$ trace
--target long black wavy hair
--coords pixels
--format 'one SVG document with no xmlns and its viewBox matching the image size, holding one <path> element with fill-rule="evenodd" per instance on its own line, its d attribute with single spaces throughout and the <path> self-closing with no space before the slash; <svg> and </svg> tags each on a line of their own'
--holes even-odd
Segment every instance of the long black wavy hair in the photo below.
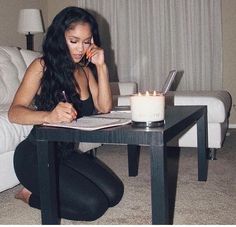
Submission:
<svg viewBox="0 0 236 227">
<path fill-rule="evenodd" d="M 43 76 L 41 82 L 41 90 L 35 101 L 38 110 L 50 111 L 57 105 L 61 98 L 62 91 L 65 91 L 68 101 L 78 107 L 80 100 L 76 91 L 77 83 L 74 77 L 74 72 L 77 67 L 82 67 L 78 64 L 74 63 L 69 51 L 66 41 L 65 36 L 65 32 L 70 29 L 78 23 L 87 23 L 91 26 L 91 31 L 94 41 L 97 46 L 100 46 L 100 40 L 98 31 L 98 27 L 97 23 L 95 19 L 90 13 L 83 9 L 78 7 L 67 7 L 57 14 L 53 20 L 47 31 L 47 33 L 43 42 L 43 54 L 42 58 L 44 62 L 44 69 Z M 93 72 L 95 68 L 91 63 L 89 67 L 92 67 Z"/>
</svg>

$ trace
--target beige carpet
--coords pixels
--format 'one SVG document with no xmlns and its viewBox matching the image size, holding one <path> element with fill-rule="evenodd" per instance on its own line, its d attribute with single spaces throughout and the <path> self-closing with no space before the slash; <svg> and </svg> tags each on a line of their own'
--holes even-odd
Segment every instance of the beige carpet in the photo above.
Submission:
<svg viewBox="0 0 236 227">
<path fill-rule="evenodd" d="M 197 154 L 195 149 L 189 149 L 185 148 L 179 153 L 172 150 L 169 152 L 170 158 L 169 164 L 170 172 L 170 185 L 172 202 L 171 205 L 174 224 L 236 224 L 236 150 L 236 131 L 234 130 L 226 139 L 223 149 L 218 150 L 217 156 L 218 160 L 209 162 L 208 177 L 207 182 L 197 182 Z M 93 222 L 78 222 L 66 220 L 61 221 L 62 224 L 151 224 L 150 183 L 150 176 L 149 155 L 147 147 L 142 148 L 141 152 L 139 174 L 137 177 L 128 177 L 126 146 L 111 146 L 106 145 L 99 149 L 98 156 L 112 168 L 120 177 L 123 181 L 125 186 L 125 192 L 122 201 L 115 207 L 108 210 L 103 217 Z M 29 207 L 20 201 L 14 199 L 14 195 L 21 185 L 0 193 L 0 224 L 41 224 L 40 211 Z M 177 175 L 177 188 L 175 191 L 175 179 Z"/>
</svg>

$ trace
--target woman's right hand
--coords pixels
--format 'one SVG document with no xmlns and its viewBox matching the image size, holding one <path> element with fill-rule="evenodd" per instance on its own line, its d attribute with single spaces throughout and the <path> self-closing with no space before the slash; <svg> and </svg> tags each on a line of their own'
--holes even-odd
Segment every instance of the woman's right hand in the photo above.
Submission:
<svg viewBox="0 0 236 227">
<path fill-rule="evenodd" d="M 73 108 L 72 104 L 71 104 L 67 102 L 59 102 L 55 108 L 50 112 L 49 113 L 45 120 L 46 120 L 47 123 L 58 123 L 67 122 L 71 122 L 77 118 L 77 113 L 75 109 Z"/>
</svg>

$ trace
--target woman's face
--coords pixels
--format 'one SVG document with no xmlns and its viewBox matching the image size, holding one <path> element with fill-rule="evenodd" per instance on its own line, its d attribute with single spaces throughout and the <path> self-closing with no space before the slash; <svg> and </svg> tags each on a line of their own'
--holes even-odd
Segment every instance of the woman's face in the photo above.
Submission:
<svg viewBox="0 0 236 227">
<path fill-rule="evenodd" d="M 92 34 L 90 26 L 88 23 L 77 23 L 72 29 L 68 29 L 65 33 L 65 37 L 68 48 L 71 56 L 74 62 L 76 63 L 80 62 L 80 61 L 84 55 L 91 44 Z"/>
</svg>

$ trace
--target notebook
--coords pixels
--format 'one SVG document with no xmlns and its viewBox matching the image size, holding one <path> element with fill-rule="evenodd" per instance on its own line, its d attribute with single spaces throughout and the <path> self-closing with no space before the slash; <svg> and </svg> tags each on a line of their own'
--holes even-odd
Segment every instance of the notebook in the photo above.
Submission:
<svg viewBox="0 0 236 227">
<path fill-rule="evenodd" d="M 116 114 L 112 113 L 108 114 L 103 114 L 87 116 L 80 118 L 69 123 L 46 123 L 42 125 L 49 126 L 58 127 L 69 128 L 78 129 L 87 131 L 91 131 L 100 129 L 105 128 L 118 126 L 125 125 L 131 123 L 131 117 L 125 116 L 127 117 L 122 118 L 121 116 L 117 116 Z"/>
</svg>

